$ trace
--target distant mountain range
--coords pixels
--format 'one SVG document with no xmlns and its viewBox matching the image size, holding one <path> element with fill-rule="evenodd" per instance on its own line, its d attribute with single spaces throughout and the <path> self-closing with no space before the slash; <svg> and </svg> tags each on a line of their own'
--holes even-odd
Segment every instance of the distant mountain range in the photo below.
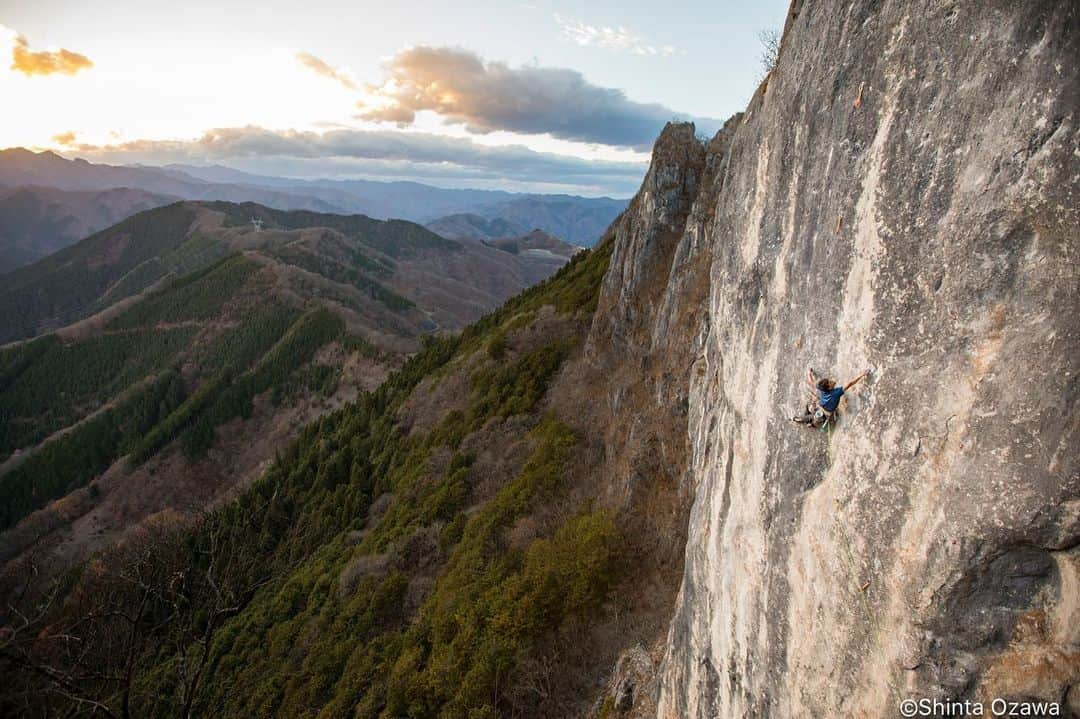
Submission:
<svg viewBox="0 0 1080 719">
<path fill-rule="evenodd" d="M 272 209 L 254 203 L 198 202 L 182 201 L 132 216 L 38 262 L 9 273 L 0 292 L 0 344 L 55 330 L 111 308 L 238 252 L 273 270 L 277 286 L 302 299 L 332 302 L 355 330 L 374 336 L 398 337 L 394 349 L 407 349 L 415 336 L 438 329 L 459 329 L 515 293 L 545 278 L 570 258 L 576 247 L 538 231 L 543 240 L 506 238 L 499 247 L 477 240 L 448 240 L 415 223 L 399 220 L 380 221 L 361 215 L 348 216 Z M 257 230 L 250 220 L 262 223 Z"/>
<path fill-rule="evenodd" d="M 116 223 L 138 212 L 179 200 L 176 196 L 155 193 L 140 189 L 120 187 L 97 191 L 75 191 L 39 186 L 25 186 L 0 191 L 0 274 L 31 263 L 103 228 Z"/>
<path fill-rule="evenodd" d="M 255 474 L 303 425 L 378 385 L 428 334 L 462 329 L 516 294 L 557 272 L 579 249 L 541 231 L 495 241 L 447 239 L 408 221 L 278 210 L 251 203 L 182 201 L 136 214 L 35 263 L 7 274 L 0 289 L 0 359 L 0 533 L 54 500 L 75 492 L 63 511 L 47 508 L 4 536 L 0 564 L 46 537 L 57 542 L 69 526 L 99 522 L 101 515 L 88 513 L 98 502 L 84 490 L 88 482 L 103 475 L 125 507 L 108 509 L 111 527 L 118 530 L 168 506 L 199 506 Z M 81 552 L 95 546 L 92 536 L 63 552 Z"/>
<path fill-rule="evenodd" d="M 482 216 L 472 213 L 458 213 L 445 216 L 426 224 L 427 228 L 439 235 L 451 239 L 470 238 L 487 240 L 507 237 L 523 233 L 526 229 L 516 223 L 501 217 L 490 220 Z"/>
<path fill-rule="evenodd" d="M 509 236 L 539 229 L 579 246 L 592 246 L 626 204 L 625 200 L 557 195 L 522 194 L 488 190 L 439 188 L 412 182 L 382 182 L 363 180 L 301 180 L 250 174 L 222 166 L 114 166 L 64 158 L 52 152 L 35 153 L 20 147 L 0 151 L 0 273 L 31 262 L 140 210 L 182 199 L 257 203 L 270 208 L 344 214 L 362 214 L 375 219 L 404 219 L 420 223 L 438 223 L 441 218 L 469 215 L 500 229 L 473 235 L 452 230 L 455 237 L 491 238 Z M 452 229 L 458 220 L 449 220 L 447 226 Z"/>
<path fill-rule="evenodd" d="M 98 191 L 120 187 L 137 188 L 150 192 L 191 200 L 255 201 L 284 209 L 305 209 L 327 212 L 341 212 L 352 208 L 343 208 L 309 194 L 283 191 L 275 188 L 211 182 L 173 170 L 145 167 L 119 166 L 91 163 L 80 159 L 68 160 L 52 152 L 35 153 L 20 147 L 0 151 L 0 185 L 11 188 L 28 185 L 46 186 L 71 191 Z"/>
</svg>

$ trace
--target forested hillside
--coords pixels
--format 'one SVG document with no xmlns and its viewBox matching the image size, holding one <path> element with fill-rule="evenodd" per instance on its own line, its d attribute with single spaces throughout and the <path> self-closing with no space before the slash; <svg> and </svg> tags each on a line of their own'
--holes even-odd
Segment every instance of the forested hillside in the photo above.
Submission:
<svg viewBox="0 0 1080 719">
<path fill-rule="evenodd" d="M 17 714 L 46 695 L 54 709 L 72 708 L 70 696 L 83 696 L 121 713 L 143 716 L 492 716 L 509 709 L 539 717 L 572 699 L 596 672 L 587 648 L 579 656 L 553 655 L 556 636 L 589 631 L 595 620 L 612 621 L 611 590 L 626 578 L 618 517 L 589 499 L 579 436 L 552 406 L 546 391 L 567 358 L 580 354 L 611 248 L 611 243 L 578 256 L 554 278 L 524 293 L 459 335 L 432 340 L 379 388 L 309 426 L 241 498 L 191 523 L 158 519 L 128 543 L 70 574 L 62 586 L 64 610 L 46 609 L 8 637 L 0 659 L 16 677 L 3 691 L 3 707 Z M 209 422 L 243 411 L 260 374 L 274 373 L 274 361 L 263 360 L 239 383 L 181 402 Z M 289 332 L 329 338 L 336 329 L 307 314 Z M 174 430 L 199 450 L 200 425 L 188 422 Z M 130 448 L 136 458 L 162 434 L 153 432 Z M 581 676 L 550 670 L 554 661 L 579 665 Z M 69 643 L 91 639 L 86 654 Z"/>
<path fill-rule="evenodd" d="M 303 217 L 247 207 L 198 208 L 218 213 L 216 235 L 241 251 L 88 322 L 102 334 L 213 326 L 219 343 L 195 341 L 192 353 L 145 384 L 146 401 L 115 404 L 106 455 L 125 454 L 88 485 L 28 516 L 2 536 L 9 546 L 33 547 L 6 562 L 3 589 L 17 611 L 6 614 L 0 666 L 11 678 L 0 694 L 0 710 L 19 716 L 41 710 L 78 716 L 477 717 L 609 716 L 629 701 L 650 704 L 650 690 L 609 674 L 616 664 L 645 672 L 655 664 L 680 573 L 688 494 L 680 485 L 685 468 L 685 401 L 677 381 L 690 371 L 695 312 L 668 320 L 669 346 L 651 349 L 623 316 L 650 324 L 661 283 L 626 301 L 619 296 L 624 251 L 649 232 L 650 196 L 668 196 L 685 160 L 682 143 L 661 139 L 645 188 L 596 249 L 576 253 L 554 276 L 526 290 L 461 332 L 424 335 L 417 351 L 382 382 L 317 400 L 322 384 L 346 384 L 347 356 L 374 349 L 349 338 L 355 321 L 322 293 L 322 309 L 274 312 L 272 288 L 315 273 L 339 287 L 358 283 L 339 273 L 347 266 L 387 288 L 416 287 L 416 305 L 438 295 L 422 279 L 437 266 L 425 259 L 435 253 L 442 272 L 476 277 L 485 262 L 531 263 L 566 249 L 542 232 L 495 242 L 463 240 L 431 248 L 402 243 L 385 251 L 346 242 L 369 221 L 346 218 L 313 232 Z M 140 513 L 127 496 L 136 489 L 159 511 Z M 269 409 L 297 393 L 306 411 Z M 18 348 L 57 352 L 63 343 L 38 340 Z M 36 501 L 35 473 L 26 472 L 24 501 Z M 394 365 L 380 348 L 363 367 Z M 76 549 L 87 534 L 96 538 L 93 557 Z M 351 247 L 376 262 L 343 263 Z M 118 533 L 105 509 L 127 520 L 128 531 Z M 280 432 L 273 418 L 285 415 L 295 432 Z M 692 127 L 671 131 L 694 142 Z M 265 224 L 258 233 L 250 227 L 252 213 Z M 668 215 L 675 223 L 687 210 L 677 206 Z M 58 577 L 49 570 L 58 563 L 71 569 Z M 411 230 L 420 243 L 434 236 Z M 57 480 L 78 477 L 69 467 Z"/>
<path fill-rule="evenodd" d="M 513 293 L 554 271 L 566 257 L 521 258 L 482 244 L 448 241 L 412 223 L 272 210 L 256 205 L 179 203 L 135 216 L 15 274 L 2 292 L 8 331 L 23 334 L 65 323 L 54 332 L 0 349 L 0 562 L 31 554 L 49 558 L 50 574 L 123 536 L 152 515 L 169 510 L 189 513 L 220 500 L 259 475 L 279 447 L 297 435 L 304 423 L 334 409 L 377 384 L 431 331 L 458 329 Z"/>
<path fill-rule="evenodd" d="M 281 398 L 294 390 L 293 383 L 306 383 L 308 389 L 329 393 L 335 386 L 342 368 L 318 363 L 299 373 L 323 344 L 345 337 L 344 321 L 324 308 L 304 309 L 273 296 L 272 276 L 243 255 L 235 255 L 180 281 L 115 316 L 99 333 L 68 342 L 53 334 L 0 351 L 0 460 L 25 447 L 0 477 L 0 529 L 5 529 L 36 509 L 86 484 L 124 454 L 140 462 L 177 437 L 190 458 L 199 458 L 213 442 L 215 428 L 235 416 L 250 416 L 253 397 L 272 387 Z"/>
<path fill-rule="evenodd" d="M 414 346 L 405 340 L 435 329 L 458 329 L 498 305 L 501 301 L 552 273 L 570 255 L 570 246 L 554 240 L 561 248 L 560 257 L 509 256 L 478 243 L 447 240 L 416 224 L 399 220 L 381 221 L 366 217 L 274 210 L 255 204 L 181 202 L 135 215 L 37 263 L 10 273 L 0 291 L 0 303 L 6 310 L 0 318 L 0 342 L 31 337 L 104 312 L 115 312 L 117 304 L 204 268 L 230 254 L 242 252 L 277 273 L 280 287 L 301 298 L 332 304 L 356 327 L 405 349 Z"/>
</svg>

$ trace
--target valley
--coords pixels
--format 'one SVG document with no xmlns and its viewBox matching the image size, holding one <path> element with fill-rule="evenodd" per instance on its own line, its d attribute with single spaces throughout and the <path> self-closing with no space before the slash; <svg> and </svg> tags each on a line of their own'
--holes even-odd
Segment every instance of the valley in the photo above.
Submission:
<svg viewBox="0 0 1080 719">
<path fill-rule="evenodd" d="M 554 273 L 577 249 L 548 236 L 537 250 L 500 249 L 476 240 L 449 241 L 409 222 L 272 210 L 256 204 L 178 203 L 139 214 L 13 275 L 1 301 L 18 312 L 6 313 L 5 339 L 37 336 L 0 348 L 0 473 L 2 562 L 50 547 L 54 571 L 119 537 L 158 512 L 189 514 L 214 506 L 263 471 L 277 448 L 293 440 L 301 427 L 375 387 L 432 333 L 457 331 L 517 292 Z"/>
</svg>

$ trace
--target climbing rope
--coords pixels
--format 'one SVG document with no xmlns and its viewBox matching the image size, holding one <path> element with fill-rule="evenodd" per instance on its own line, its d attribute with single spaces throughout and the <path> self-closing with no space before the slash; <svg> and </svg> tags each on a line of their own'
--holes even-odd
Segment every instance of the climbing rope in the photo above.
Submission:
<svg viewBox="0 0 1080 719">
<path fill-rule="evenodd" d="M 843 541 L 845 557 L 846 557 L 851 578 L 857 582 L 861 581 L 861 576 L 857 569 L 853 554 L 851 550 L 851 542 L 840 520 L 841 512 L 841 505 L 839 499 L 834 500 L 837 515 L 836 520 L 836 527 L 840 536 Z M 869 586 L 869 580 L 856 585 L 857 591 L 861 599 L 867 623 L 872 625 L 872 615 L 866 592 Z"/>
</svg>

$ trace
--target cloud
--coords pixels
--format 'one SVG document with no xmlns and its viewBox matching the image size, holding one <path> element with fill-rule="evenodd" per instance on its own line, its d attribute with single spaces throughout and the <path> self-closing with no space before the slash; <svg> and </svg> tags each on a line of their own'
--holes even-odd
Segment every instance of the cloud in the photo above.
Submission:
<svg viewBox="0 0 1080 719">
<path fill-rule="evenodd" d="M 591 160 L 565 155 L 538 152 L 520 145 L 487 146 L 468 139 L 426 133 L 374 130 L 337 129 L 321 133 L 295 130 L 279 131 L 250 126 L 209 130 L 196 140 L 142 140 L 113 145 L 75 145 L 75 155 L 98 162 L 163 164 L 172 163 L 236 163 L 243 160 L 249 170 L 308 177 L 359 176 L 452 180 L 460 185 L 462 181 L 522 187 L 529 185 L 561 188 L 570 191 L 627 195 L 637 189 L 647 163 Z"/>
<path fill-rule="evenodd" d="M 55 143 L 64 146 L 74 146 L 76 143 L 76 134 L 72 131 L 68 131 L 54 135 L 51 139 Z"/>
<path fill-rule="evenodd" d="M 91 68 L 93 64 L 91 60 L 84 55 L 65 49 L 61 49 L 57 51 L 31 51 L 27 39 L 21 36 L 17 36 L 12 51 L 12 63 L 9 69 L 21 72 L 27 76 L 59 74 L 73 75 L 82 70 Z"/>
<path fill-rule="evenodd" d="M 553 18 L 560 26 L 564 36 L 579 46 L 601 48 L 628 52 L 638 55 L 667 57 L 677 53 L 678 49 L 671 45 L 652 45 L 640 36 L 624 27 L 598 26 L 563 17 L 556 13 Z"/>
<path fill-rule="evenodd" d="M 721 123 L 716 119 L 691 117 L 656 103 L 647 104 L 629 100 L 623 91 L 591 84 L 576 70 L 533 66 L 514 68 L 502 62 L 486 62 L 474 53 L 460 49 L 419 46 L 401 52 L 386 63 L 387 79 L 381 86 L 368 88 L 383 104 L 374 107 L 362 106 L 361 119 L 408 125 L 415 121 L 416 112 L 429 111 L 439 114 L 447 123 L 462 124 L 473 133 L 487 133 L 501 130 L 533 134 L 549 134 L 558 138 L 647 150 L 666 122 L 673 119 L 694 120 L 707 134 L 717 130 Z"/>
<path fill-rule="evenodd" d="M 298 52 L 295 57 L 302 65 L 316 73 L 333 80 L 344 87 L 351 90 L 359 90 L 358 86 L 352 78 L 345 71 L 337 69 L 333 67 L 321 59 L 315 56 L 305 52 Z"/>
</svg>

